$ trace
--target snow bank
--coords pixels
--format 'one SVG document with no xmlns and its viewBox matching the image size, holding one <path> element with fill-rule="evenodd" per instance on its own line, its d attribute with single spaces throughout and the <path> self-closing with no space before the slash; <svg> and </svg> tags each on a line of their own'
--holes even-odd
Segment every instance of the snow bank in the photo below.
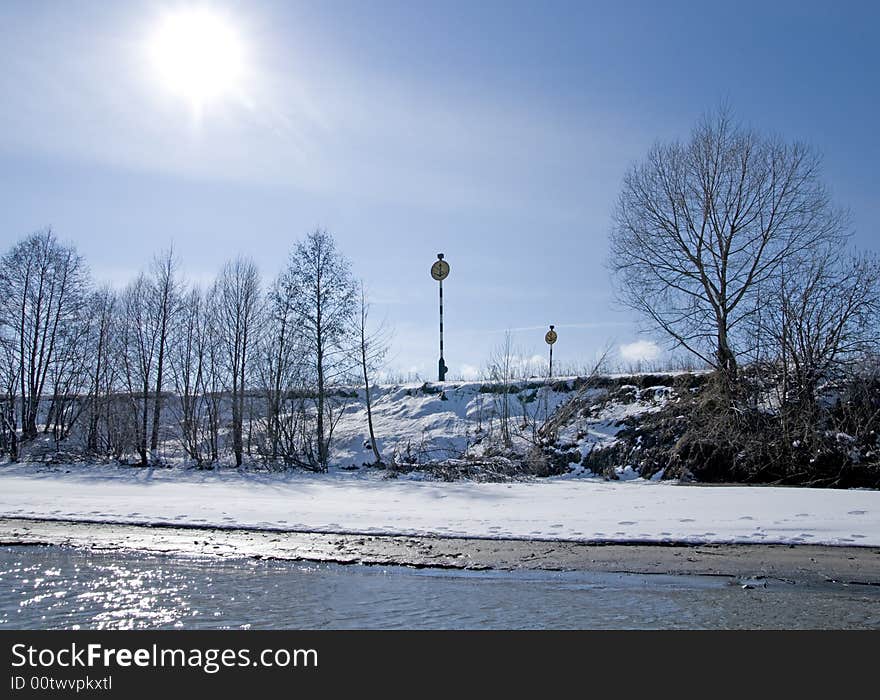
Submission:
<svg viewBox="0 0 880 700">
<path fill-rule="evenodd" d="M 447 382 L 443 384 L 411 384 L 398 387 L 374 387 L 373 418 L 377 441 L 385 459 L 395 458 L 404 462 L 420 462 L 466 456 L 478 457 L 499 445 L 502 405 L 506 400 L 511 436 L 515 448 L 526 448 L 536 440 L 535 430 L 565 403 L 576 396 L 583 380 L 572 377 L 556 379 L 550 384 L 543 380 L 524 380 L 512 382 L 505 396 L 503 385 L 489 382 Z M 583 456 L 596 446 L 606 446 L 614 441 L 621 420 L 660 409 L 673 394 L 669 386 L 660 384 L 642 390 L 622 383 L 624 389 L 632 388 L 628 403 L 607 401 L 608 387 L 588 389 L 585 396 L 597 402 L 591 416 L 575 415 L 558 435 L 562 444 L 577 445 Z M 350 399 L 334 432 L 331 454 L 332 463 L 339 466 L 372 462 L 374 458 L 369 447 L 366 409 L 362 391 L 357 391 L 357 399 Z M 673 382 L 673 375 L 653 375 L 659 381 Z"/>
<path fill-rule="evenodd" d="M 642 481 L 613 482 L 573 477 L 507 484 L 386 480 L 374 473 L 316 475 L 162 470 L 110 467 L 42 467 L 9 465 L 0 468 L 0 516 L 46 518 L 118 522 L 344 532 L 355 533 L 597 541 L 830 544 L 880 546 L 880 491 L 759 487 L 690 486 Z"/>
</svg>

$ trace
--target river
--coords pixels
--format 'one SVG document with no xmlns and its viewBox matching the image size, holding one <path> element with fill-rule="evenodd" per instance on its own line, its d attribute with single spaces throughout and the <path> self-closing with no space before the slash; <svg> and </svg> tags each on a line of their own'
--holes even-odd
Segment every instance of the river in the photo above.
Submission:
<svg viewBox="0 0 880 700">
<path fill-rule="evenodd" d="M 880 586 L 808 585 L 769 580 L 742 581 L 726 577 L 564 572 L 472 572 L 385 566 L 342 565 L 233 558 L 146 554 L 128 551 L 101 553 L 67 547 L 0 546 L 0 629 L 49 628 L 114 629 L 193 628 L 315 629 L 372 628 L 488 628 L 517 629 L 540 628 L 616 629 L 675 628 L 880 628 Z"/>
</svg>

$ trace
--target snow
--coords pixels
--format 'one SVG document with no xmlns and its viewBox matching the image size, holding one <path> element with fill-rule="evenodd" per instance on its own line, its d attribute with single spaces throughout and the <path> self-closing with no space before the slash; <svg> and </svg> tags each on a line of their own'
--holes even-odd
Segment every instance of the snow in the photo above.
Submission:
<svg viewBox="0 0 880 700">
<path fill-rule="evenodd" d="M 373 390 L 373 420 L 379 448 L 386 459 L 395 456 L 405 461 L 434 460 L 465 456 L 480 456 L 486 447 L 497 446 L 502 395 L 492 382 L 447 382 L 443 384 L 411 384 L 395 387 L 376 386 Z M 619 389 L 629 390 L 630 402 L 607 401 L 608 389 L 588 389 L 582 396 L 598 403 L 591 418 L 575 417 L 559 432 L 559 442 L 577 444 L 583 456 L 596 446 L 606 447 L 615 441 L 622 420 L 661 409 L 673 395 L 671 388 L 662 384 L 642 389 L 629 385 Z M 508 397 L 511 435 L 515 446 L 527 448 L 534 436 L 533 430 L 576 394 L 576 377 L 557 378 L 552 388 L 542 379 L 515 381 Z M 358 399 L 349 401 L 334 432 L 331 459 L 334 464 L 340 466 L 374 461 L 368 441 L 366 409 L 362 391 L 358 391 Z M 652 376 L 672 379 L 669 374 Z"/>
<path fill-rule="evenodd" d="M 172 469 L 102 465 L 0 465 L 0 516 L 112 522 L 397 535 L 421 535 L 618 542 L 625 541 L 705 543 L 799 543 L 880 546 L 880 491 L 761 487 L 686 485 L 640 478 L 630 465 L 618 465 L 616 483 L 600 479 L 573 461 L 567 476 L 513 483 L 434 482 L 416 471 L 393 481 L 377 470 L 332 471 L 328 474 L 275 473 L 225 469 L 206 472 L 182 467 L 183 460 L 171 458 Z M 375 387 L 373 412 L 377 438 L 385 458 L 409 456 L 412 461 L 477 456 L 497 443 L 501 394 L 491 384 L 475 382 Z M 592 404 L 587 411 L 577 411 L 559 430 L 559 443 L 576 446 L 582 454 L 614 443 L 623 422 L 660 409 L 676 398 L 667 375 L 650 375 L 658 384 L 639 389 L 623 376 L 611 396 L 607 388 L 592 388 L 579 395 Z M 509 399 L 514 444 L 528 446 L 536 426 L 577 393 L 573 377 L 550 386 L 541 380 L 520 381 Z M 337 468 L 371 461 L 363 391 L 349 401 L 334 432 L 332 462 Z"/>
<path fill-rule="evenodd" d="M 428 535 L 561 540 L 714 543 L 776 543 L 880 546 L 880 492 L 867 490 L 833 490 L 800 488 L 696 486 L 636 479 L 618 483 L 574 476 L 514 483 L 439 482 L 381 478 L 381 472 L 330 473 L 325 475 L 256 473 L 235 471 L 204 472 L 180 469 L 145 469 L 109 466 L 62 466 L 7 465 L 0 468 L 0 516 L 112 522 L 254 528 L 395 535 Z"/>
</svg>

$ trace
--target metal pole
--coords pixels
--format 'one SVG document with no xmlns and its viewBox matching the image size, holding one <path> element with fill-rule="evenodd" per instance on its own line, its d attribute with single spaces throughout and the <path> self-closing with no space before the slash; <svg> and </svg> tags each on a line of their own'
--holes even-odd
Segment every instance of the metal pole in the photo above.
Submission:
<svg viewBox="0 0 880 700">
<path fill-rule="evenodd" d="M 449 265 L 443 259 L 445 254 L 437 253 L 437 261 L 432 265 L 431 272 L 432 277 L 439 282 L 439 303 L 440 325 L 440 356 L 438 364 L 438 377 L 440 382 L 445 381 L 445 376 L 448 369 L 445 364 L 444 354 L 443 333 L 443 288 L 442 284 L 443 280 L 449 273 Z"/>
<path fill-rule="evenodd" d="M 552 379 L 553 359 L 553 345 L 556 341 L 558 337 L 554 329 L 555 325 L 550 325 L 549 330 L 545 335 L 545 341 L 549 346 L 549 372 L 548 381 Z"/>
<path fill-rule="evenodd" d="M 439 381 L 445 381 L 445 375 L 444 347 L 443 338 L 443 291 L 442 278 L 439 282 L 439 303 L 440 325 L 440 349 L 439 372 Z"/>
</svg>

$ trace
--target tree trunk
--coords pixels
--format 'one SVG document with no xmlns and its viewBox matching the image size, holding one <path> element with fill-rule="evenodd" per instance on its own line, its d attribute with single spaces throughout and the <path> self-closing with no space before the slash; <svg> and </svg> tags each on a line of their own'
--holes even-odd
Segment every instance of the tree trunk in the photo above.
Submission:
<svg viewBox="0 0 880 700">
<path fill-rule="evenodd" d="M 237 369 L 236 369 L 233 384 L 232 407 L 232 412 L 233 450 L 235 458 L 236 467 L 242 466 L 242 421 L 241 408 L 239 398 L 240 387 L 238 385 Z"/>
<path fill-rule="evenodd" d="M 362 365 L 365 388 L 365 397 L 367 413 L 370 442 L 377 467 L 383 464 L 374 433 L 374 429 L 372 417 L 370 387 L 368 373 L 367 350 L 367 345 L 366 338 L 363 299 L 362 297 L 361 329 L 361 353 Z"/>
<path fill-rule="evenodd" d="M 720 325 L 718 332 L 718 337 L 717 358 L 719 371 L 724 385 L 726 389 L 732 388 L 738 377 L 738 366 L 735 355 L 730 346 L 726 327 Z"/>
<path fill-rule="evenodd" d="M 150 440 L 150 449 L 155 460 L 158 446 L 158 440 L 162 406 L 163 370 L 165 345 L 164 334 L 165 336 L 164 322 L 163 325 L 162 336 L 160 339 L 160 343 L 157 366 L 157 377 L 155 389 L 154 406 L 152 428 L 152 432 Z"/>
<path fill-rule="evenodd" d="M 320 468 L 325 471 L 327 470 L 327 462 L 326 447 L 324 437 L 325 432 L 324 423 L 324 411 L 325 395 L 323 363 L 323 355 L 319 331 L 317 358 L 318 389 L 317 404 L 317 428 L 318 450 L 318 460 Z"/>
<path fill-rule="evenodd" d="M 141 416 L 141 428 L 139 438 L 139 450 L 141 466 L 148 466 L 147 436 L 149 408 L 149 384 L 145 381 L 143 387 L 143 396 Z"/>
<path fill-rule="evenodd" d="M 321 469 L 327 472 L 328 464 L 327 447 L 325 443 L 324 408 L 325 401 L 324 370 L 324 342 L 322 331 L 321 287 L 322 281 L 319 271 L 316 287 L 317 291 L 316 298 L 316 350 L 318 387 L 317 406 L 318 461 Z"/>
</svg>

